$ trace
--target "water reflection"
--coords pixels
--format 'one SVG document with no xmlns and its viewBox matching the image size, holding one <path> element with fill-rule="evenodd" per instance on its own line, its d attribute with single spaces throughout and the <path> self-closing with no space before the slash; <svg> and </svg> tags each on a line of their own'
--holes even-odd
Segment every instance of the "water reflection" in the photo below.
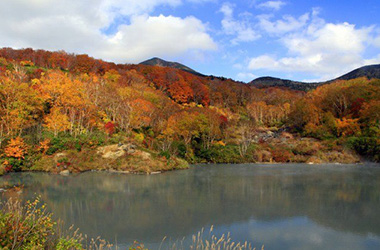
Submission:
<svg viewBox="0 0 380 250">
<path fill-rule="evenodd" d="M 22 195 L 27 199 L 38 193 L 56 215 L 69 225 L 74 224 L 83 232 L 93 237 L 100 235 L 109 240 L 118 242 L 123 245 L 137 239 L 149 244 L 159 243 L 165 235 L 175 239 L 190 235 L 204 227 L 214 225 L 218 233 L 231 232 L 235 240 L 252 240 L 258 247 L 262 244 L 278 249 L 307 249 L 333 246 L 337 249 L 380 249 L 380 168 L 371 166 L 339 165 L 320 166 L 300 165 L 246 165 L 218 165 L 196 166 L 190 170 L 168 173 L 156 176 L 131 176 L 103 173 L 88 173 L 67 177 L 38 173 L 26 173 L 10 175 L 0 178 L 0 186 L 6 182 L 10 184 L 23 183 L 26 188 Z"/>
</svg>

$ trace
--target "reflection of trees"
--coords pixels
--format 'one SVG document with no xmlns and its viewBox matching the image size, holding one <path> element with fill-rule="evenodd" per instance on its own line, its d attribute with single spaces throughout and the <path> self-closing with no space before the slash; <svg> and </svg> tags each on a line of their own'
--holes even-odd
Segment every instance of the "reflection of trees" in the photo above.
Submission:
<svg viewBox="0 0 380 250">
<path fill-rule="evenodd" d="M 307 216 L 316 222 L 336 229 L 365 234 L 369 232 L 380 235 L 380 218 L 377 211 L 380 206 L 380 169 L 332 166 L 324 167 L 298 166 L 242 166 L 230 165 L 223 167 L 206 167 L 199 169 L 169 173 L 158 176 L 129 176 L 101 173 L 86 173 L 73 177 L 65 177 L 46 174 L 26 173 L 14 175 L 8 180 L 13 183 L 20 182 L 26 184 L 25 196 L 30 197 L 35 193 L 40 194 L 55 214 L 69 225 L 73 224 L 92 237 L 100 235 L 113 242 L 116 234 L 118 242 L 129 241 L 136 239 L 144 239 L 147 235 L 154 240 L 160 241 L 164 235 L 179 237 L 190 234 L 204 226 L 227 224 L 246 221 L 252 218 L 263 220 L 272 220 L 295 216 Z M 6 181 L 3 177 L 0 183 Z"/>
</svg>

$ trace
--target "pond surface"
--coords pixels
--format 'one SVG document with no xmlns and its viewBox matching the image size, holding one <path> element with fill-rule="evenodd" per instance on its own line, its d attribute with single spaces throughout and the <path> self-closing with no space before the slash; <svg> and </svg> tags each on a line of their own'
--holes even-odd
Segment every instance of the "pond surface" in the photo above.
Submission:
<svg viewBox="0 0 380 250">
<path fill-rule="evenodd" d="M 100 236 L 123 247 L 131 245 L 134 240 L 139 240 L 152 249 L 158 249 L 164 236 L 168 237 L 167 242 L 173 242 L 184 237 L 189 238 L 204 227 L 206 231 L 213 225 L 215 234 L 230 232 L 234 241 L 248 241 L 260 249 L 263 244 L 268 249 L 380 249 L 380 165 L 305 165 L 301 164 L 269 165 L 242 164 L 238 165 L 207 165 L 193 166 L 190 170 L 171 172 L 154 176 L 127 175 L 92 172 L 66 177 L 41 173 L 18 173 L 0 177 L 0 185 L 9 184 L 24 184 L 23 199 L 29 199 L 39 194 L 57 218 L 62 219 L 69 226 L 73 224 L 90 237 Z"/>
</svg>

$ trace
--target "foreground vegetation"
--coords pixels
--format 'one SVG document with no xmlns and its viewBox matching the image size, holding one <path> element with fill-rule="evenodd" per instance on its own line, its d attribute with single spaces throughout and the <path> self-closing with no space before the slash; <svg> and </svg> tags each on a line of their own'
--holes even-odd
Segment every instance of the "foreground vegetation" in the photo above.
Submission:
<svg viewBox="0 0 380 250">
<path fill-rule="evenodd" d="M 113 246 L 100 239 L 92 240 L 88 243 L 84 243 L 86 242 L 84 237 L 76 231 L 69 230 L 66 234 L 62 232 L 59 225 L 52 220 L 52 214 L 47 212 L 45 205 L 41 205 L 39 198 L 32 202 L 28 200 L 24 206 L 18 201 L 10 200 L 4 203 L 0 203 L 0 243 L 1 249 L 52 249 L 56 250 L 83 249 L 109 249 Z"/>
<path fill-rule="evenodd" d="M 380 161 L 380 79 L 357 79 L 346 81 L 338 81 L 307 92 L 276 88 L 260 89 L 224 78 L 199 76 L 173 68 L 139 65 L 118 65 L 91 58 L 86 55 L 73 55 L 62 52 L 35 51 L 31 49 L 17 50 L 6 48 L 0 50 L 0 173 L 24 170 L 65 171 L 78 172 L 97 169 L 108 169 L 133 172 L 155 172 L 187 167 L 180 157 L 191 163 L 203 162 L 228 163 L 255 162 L 340 162 L 344 163 L 360 161 L 358 155 L 376 161 Z M 103 153 L 97 154 L 99 147 L 133 145 L 135 152 L 120 153 L 120 157 L 106 158 Z"/>
<path fill-rule="evenodd" d="M 96 249 L 100 250 L 105 249 L 118 249 L 118 247 L 98 238 L 89 240 L 78 232 L 71 229 L 67 232 L 63 233 L 60 225 L 52 220 L 52 214 L 47 212 L 45 205 L 41 205 L 38 198 L 34 201 L 27 201 L 24 206 L 19 201 L 10 199 L 6 202 L 0 204 L 0 245 L 1 249 L 36 249 L 73 250 Z M 192 241 L 190 246 L 184 246 L 183 241 L 172 244 L 165 248 L 174 250 L 181 249 L 217 250 L 247 250 L 254 249 L 249 242 L 239 243 L 233 242 L 229 234 L 218 237 L 212 234 L 212 227 L 209 234 L 205 236 L 203 229 L 192 237 Z M 128 250 L 142 250 L 146 249 L 142 243 L 135 242 Z"/>
</svg>

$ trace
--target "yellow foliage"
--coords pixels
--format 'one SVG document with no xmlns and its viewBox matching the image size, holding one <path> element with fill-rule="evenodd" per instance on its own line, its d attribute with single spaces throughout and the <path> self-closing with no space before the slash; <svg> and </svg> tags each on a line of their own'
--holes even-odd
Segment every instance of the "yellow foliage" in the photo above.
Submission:
<svg viewBox="0 0 380 250">
<path fill-rule="evenodd" d="M 69 129 L 71 125 L 68 118 L 66 114 L 62 113 L 60 108 L 53 108 L 51 111 L 51 113 L 45 117 L 44 121 L 45 123 L 45 127 L 49 129 L 51 131 L 56 135 L 60 132 L 65 131 Z"/>
<path fill-rule="evenodd" d="M 34 63 L 30 61 L 22 61 L 19 63 L 23 66 L 34 66 Z"/>
<path fill-rule="evenodd" d="M 121 77 L 117 70 L 112 69 L 108 71 L 107 71 L 104 76 L 104 78 L 111 82 L 118 82 Z"/>
<path fill-rule="evenodd" d="M 5 58 L 1 57 L 0 58 L 0 66 L 8 65 L 7 64 L 7 60 Z"/>
<path fill-rule="evenodd" d="M 144 134 L 140 133 L 136 134 L 134 138 L 137 142 L 142 143 L 143 142 L 145 138 L 144 139 Z"/>
<path fill-rule="evenodd" d="M 215 143 L 215 145 L 226 146 L 226 145 L 223 141 L 219 141 Z"/>
</svg>

